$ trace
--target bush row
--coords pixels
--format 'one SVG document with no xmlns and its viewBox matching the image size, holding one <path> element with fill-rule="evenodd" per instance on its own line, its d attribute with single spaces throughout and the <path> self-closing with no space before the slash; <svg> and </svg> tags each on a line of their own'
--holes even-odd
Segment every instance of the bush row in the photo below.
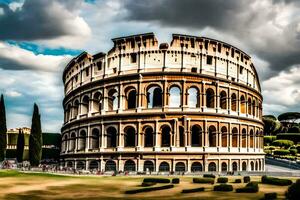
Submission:
<svg viewBox="0 0 300 200">
<path fill-rule="evenodd" d="M 222 184 L 214 186 L 214 189 L 212 190 L 217 191 L 233 191 L 233 186 L 228 184 Z"/>
<path fill-rule="evenodd" d="M 170 179 L 166 178 L 144 178 L 143 180 L 144 184 L 146 182 L 161 183 L 170 183 Z"/>
<path fill-rule="evenodd" d="M 134 194 L 138 193 L 147 192 L 161 190 L 173 188 L 174 186 L 173 184 L 169 184 L 167 185 L 152 187 L 148 187 L 136 189 L 130 190 L 125 191 L 125 194 Z"/>
<path fill-rule="evenodd" d="M 241 188 L 237 188 L 236 191 L 238 193 L 255 193 L 259 191 L 258 183 L 256 182 L 249 182 L 245 187 Z"/>
<path fill-rule="evenodd" d="M 216 176 L 212 174 L 204 174 L 203 177 L 206 178 L 214 178 L 212 179 L 216 178 Z"/>
<path fill-rule="evenodd" d="M 217 183 L 227 183 L 228 182 L 228 178 L 226 177 L 220 177 L 217 179 Z"/>
<path fill-rule="evenodd" d="M 155 185 L 158 183 L 152 182 L 142 182 L 141 186 L 146 187 Z"/>
<path fill-rule="evenodd" d="M 212 178 L 193 178 L 193 183 L 207 183 L 214 184 L 215 180 Z"/>
<path fill-rule="evenodd" d="M 284 186 L 291 185 L 292 183 L 293 182 L 289 179 L 282 179 L 273 177 L 263 176 L 262 175 L 261 181 L 262 183 L 267 184 L 277 185 Z"/>
<path fill-rule="evenodd" d="M 244 176 L 243 179 L 244 183 L 249 183 L 251 181 L 250 176 Z"/>
<path fill-rule="evenodd" d="M 178 178 L 173 178 L 172 180 L 172 184 L 179 184 L 180 183 L 180 179 Z"/>
<path fill-rule="evenodd" d="M 265 193 L 264 196 L 264 200 L 273 200 L 277 199 L 277 193 L 273 192 L 271 193 Z"/>
<path fill-rule="evenodd" d="M 201 188 L 186 189 L 184 189 L 183 188 L 182 193 L 187 193 L 200 192 L 205 190 L 205 188 L 203 187 L 199 187 Z"/>
</svg>

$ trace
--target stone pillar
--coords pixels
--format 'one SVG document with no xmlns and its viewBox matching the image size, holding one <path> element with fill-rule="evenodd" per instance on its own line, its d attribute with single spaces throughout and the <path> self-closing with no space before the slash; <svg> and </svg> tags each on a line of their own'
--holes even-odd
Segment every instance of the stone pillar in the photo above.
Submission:
<svg viewBox="0 0 300 200">
<path fill-rule="evenodd" d="M 189 157 L 187 160 L 187 170 L 186 170 L 189 174 L 191 171 L 191 163 Z"/>
<path fill-rule="evenodd" d="M 118 104 L 118 113 L 122 112 L 123 108 L 123 85 L 121 84 L 119 84 L 119 89 L 118 93 L 119 91 Z"/>
<path fill-rule="evenodd" d="M 90 148 L 90 144 L 91 134 L 91 130 L 90 125 L 88 125 L 87 134 L 86 141 L 85 152 L 87 152 Z"/>
</svg>

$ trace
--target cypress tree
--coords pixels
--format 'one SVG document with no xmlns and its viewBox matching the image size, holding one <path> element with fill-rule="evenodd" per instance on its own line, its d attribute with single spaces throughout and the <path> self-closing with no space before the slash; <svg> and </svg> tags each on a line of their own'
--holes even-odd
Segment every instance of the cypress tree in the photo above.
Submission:
<svg viewBox="0 0 300 200">
<path fill-rule="evenodd" d="M 6 152 L 7 138 L 7 134 L 6 117 L 5 106 L 3 94 L 1 95 L 0 106 L 0 161 L 3 161 L 5 158 Z"/>
<path fill-rule="evenodd" d="M 24 146 L 25 145 L 24 142 L 24 134 L 22 130 L 22 133 L 20 128 L 19 131 L 17 142 L 17 148 L 16 152 L 17 156 L 17 160 L 20 164 L 23 160 Z"/>
<path fill-rule="evenodd" d="M 34 107 L 32 119 L 31 131 L 29 139 L 29 159 L 31 166 L 38 166 L 40 162 L 42 154 L 42 134 L 40 117 L 39 110 L 37 105 L 35 102 Z"/>
</svg>

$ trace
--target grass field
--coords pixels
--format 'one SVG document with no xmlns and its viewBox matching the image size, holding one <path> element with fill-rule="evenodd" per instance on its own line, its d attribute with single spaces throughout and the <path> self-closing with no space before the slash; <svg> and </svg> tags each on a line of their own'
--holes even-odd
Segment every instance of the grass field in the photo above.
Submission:
<svg viewBox="0 0 300 200">
<path fill-rule="evenodd" d="M 288 186 L 278 186 L 259 184 L 259 192 L 252 194 L 243 194 L 232 192 L 216 192 L 212 191 L 213 186 L 210 184 L 198 184 L 192 183 L 192 177 L 180 177 L 180 183 L 171 189 L 135 194 L 124 194 L 125 191 L 129 189 L 139 188 L 144 177 L 110 176 L 65 176 L 42 173 L 25 173 L 9 170 L 0 170 L 0 199 L 13 200 L 53 200 L 69 200 L 73 199 L 80 200 L 90 199 L 88 200 L 105 199 L 141 199 L 154 200 L 163 199 L 203 199 L 207 200 L 222 199 L 249 199 L 253 200 L 262 198 L 266 192 L 277 192 L 279 196 L 279 199 L 284 199 L 284 193 Z M 187 194 L 181 194 L 182 189 L 189 189 L 203 186 L 207 189 L 203 192 L 199 192 Z M 233 184 L 234 188 L 243 187 L 245 183 Z M 260 177 L 251 177 L 251 181 L 260 181 Z M 240 177 L 235 176 L 233 177 L 229 177 L 229 182 L 231 182 L 235 179 Z M 294 181 L 298 178 L 290 178 Z"/>
</svg>

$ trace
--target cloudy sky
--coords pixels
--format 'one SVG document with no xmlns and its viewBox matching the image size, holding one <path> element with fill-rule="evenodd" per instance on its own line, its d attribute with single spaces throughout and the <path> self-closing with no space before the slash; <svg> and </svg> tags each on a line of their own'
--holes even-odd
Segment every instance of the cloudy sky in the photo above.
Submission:
<svg viewBox="0 0 300 200">
<path fill-rule="evenodd" d="M 293 0 L 161 0 L 4 0 L 0 0 L 0 92 L 5 95 L 7 114 L 8 128 L 23 126 L 30 126 L 33 103 L 37 102 L 41 110 L 43 131 L 59 132 L 63 119 L 63 111 L 61 103 L 63 98 L 63 88 L 61 74 L 64 67 L 69 60 L 84 50 L 93 54 L 101 51 L 106 52 L 113 46 L 110 38 L 134 34 L 154 31 L 160 42 L 170 42 L 172 33 L 179 33 L 209 37 L 225 41 L 242 49 L 250 54 L 260 76 L 264 99 L 264 114 L 272 114 L 276 115 L 288 111 L 300 111 L 300 0 Z"/>
</svg>

